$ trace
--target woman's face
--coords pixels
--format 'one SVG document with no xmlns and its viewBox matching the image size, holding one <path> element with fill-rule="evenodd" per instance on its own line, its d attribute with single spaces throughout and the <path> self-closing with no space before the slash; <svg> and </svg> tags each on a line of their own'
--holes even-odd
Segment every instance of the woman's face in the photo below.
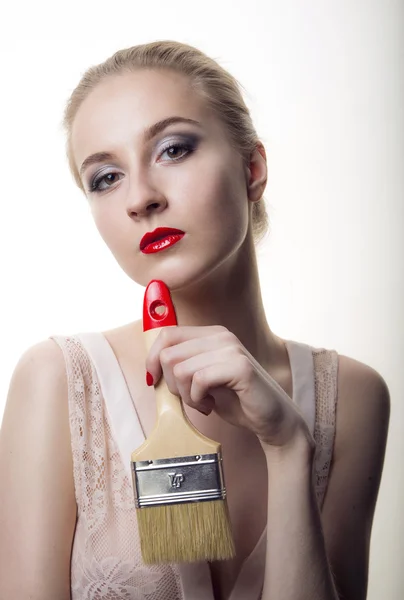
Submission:
<svg viewBox="0 0 404 600">
<path fill-rule="evenodd" d="M 82 168 L 81 178 L 98 230 L 117 261 L 130 278 L 144 286 L 152 279 L 163 279 L 173 291 L 201 280 L 233 257 L 246 238 L 249 226 L 249 205 L 247 188 L 248 172 L 227 137 L 224 127 L 208 110 L 201 97 L 192 91 L 186 79 L 180 75 L 163 71 L 141 70 L 134 73 L 107 78 L 94 89 L 82 104 L 74 120 L 72 131 L 72 151 L 78 171 Z M 141 237 L 159 227 L 168 227 L 182 230 L 185 234 L 179 242 L 156 253 L 144 254 L 139 247 Z M 174 117 L 195 121 L 173 123 L 162 129 L 149 130 L 162 121 Z M 97 153 L 108 153 L 109 156 L 100 156 L 89 163 L 86 159 Z"/>
</svg>

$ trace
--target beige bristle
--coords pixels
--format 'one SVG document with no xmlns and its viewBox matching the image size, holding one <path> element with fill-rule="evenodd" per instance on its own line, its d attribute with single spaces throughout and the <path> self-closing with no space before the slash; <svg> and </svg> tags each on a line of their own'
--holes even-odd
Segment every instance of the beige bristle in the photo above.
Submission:
<svg viewBox="0 0 404 600">
<path fill-rule="evenodd" d="M 226 500 L 209 501 L 158 506 L 138 509 L 136 512 L 137 516 L 143 560 L 147 564 L 208 561 L 231 559 L 235 554 L 235 550 L 227 504 Z"/>
</svg>

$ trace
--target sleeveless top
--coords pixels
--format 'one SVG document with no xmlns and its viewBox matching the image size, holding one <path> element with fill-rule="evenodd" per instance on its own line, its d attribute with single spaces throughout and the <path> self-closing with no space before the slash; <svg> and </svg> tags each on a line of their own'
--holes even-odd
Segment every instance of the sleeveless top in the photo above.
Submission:
<svg viewBox="0 0 404 600">
<path fill-rule="evenodd" d="M 130 462 L 131 452 L 141 445 L 145 439 L 139 419 L 122 371 L 110 344 L 102 333 L 94 332 L 67 336 L 50 336 L 61 348 L 65 360 L 68 386 L 69 415 L 77 512 L 77 520 L 71 556 L 71 600 L 215 600 L 208 563 L 145 565 L 142 560 L 136 520 Z M 338 356 L 335 350 L 316 349 L 298 342 L 286 341 L 291 366 L 293 383 L 293 400 L 299 407 L 316 442 L 315 465 L 313 473 L 317 502 L 321 511 L 326 490 L 335 437 Z M 261 598 L 265 568 L 267 527 L 265 528 L 256 546 L 243 564 L 228 600 L 257 600 Z"/>
</svg>

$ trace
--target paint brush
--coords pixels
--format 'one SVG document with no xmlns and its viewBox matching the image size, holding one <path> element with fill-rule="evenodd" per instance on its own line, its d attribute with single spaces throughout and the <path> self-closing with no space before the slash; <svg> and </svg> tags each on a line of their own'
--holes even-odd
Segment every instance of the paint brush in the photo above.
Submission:
<svg viewBox="0 0 404 600">
<path fill-rule="evenodd" d="M 157 414 L 157 421 L 150 435 L 140 447 L 131 454 L 131 462 L 136 511 L 143 561 L 148 564 L 226 560 L 236 555 L 227 504 L 222 463 L 221 444 L 201 434 L 192 424 L 185 413 L 181 399 L 169 391 L 163 375 L 155 387 Z M 163 327 L 177 326 L 177 320 L 169 289 L 162 281 L 154 280 L 147 285 L 144 297 L 143 314 L 143 326 L 145 343 L 148 351 Z"/>
</svg>

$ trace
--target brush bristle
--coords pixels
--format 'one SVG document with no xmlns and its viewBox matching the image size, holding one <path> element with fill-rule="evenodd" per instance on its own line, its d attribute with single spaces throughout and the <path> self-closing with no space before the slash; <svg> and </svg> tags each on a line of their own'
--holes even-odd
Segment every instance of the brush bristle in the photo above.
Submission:
<svg viewBox="0 0 404 600">
<path fill-rule="evenodd" d="M 235 551 L 226 499 L 200 502 L 157 506 L 136 510 L 140 537 L 142 556 L 145 563 L 150 564 L 223 560 L 234 557 Z"/>
</svg>

